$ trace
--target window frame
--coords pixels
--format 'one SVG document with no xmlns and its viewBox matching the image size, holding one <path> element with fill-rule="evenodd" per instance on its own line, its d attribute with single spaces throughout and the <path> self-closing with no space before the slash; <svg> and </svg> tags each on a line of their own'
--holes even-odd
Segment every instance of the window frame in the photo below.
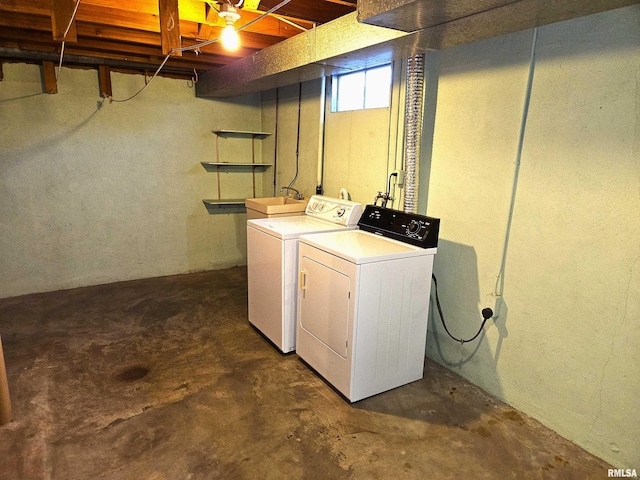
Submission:
<svg viewBox="0 0 640 480">
<path fill-rule="evenodd" d="M 349 112 L 383 108 L 390 108 L 391 104 L 391 99 L 393 88 L 394 77 L 393 70 L 393 62 L 383 64 L 374 66 L 355 71 L 348 72 L 340 74 L 332 75 L 331 80 L 331 113 Z M 388 93 L 386 97 L 385 105 L 367 106 L 367 73 L 383 69 L 388 69 Z M 361 100 L 361 107 L 339 109 L 340 105 L 340 79 L 346 77 L 360 74 L 364 72 L 364 79 L 361 91 L 356 92 Z M 355 92 L 349 92 L 353 94 Z"/>
</svg>

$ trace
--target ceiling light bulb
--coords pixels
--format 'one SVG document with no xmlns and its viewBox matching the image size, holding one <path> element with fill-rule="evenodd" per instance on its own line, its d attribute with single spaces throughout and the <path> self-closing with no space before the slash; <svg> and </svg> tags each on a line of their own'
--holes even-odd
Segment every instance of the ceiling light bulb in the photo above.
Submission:
<svg viewBox="0 0 640 480">
<path fill-rule="evenodd" d="M 225 49 L 234 51 L 238 49 L 239 45 L 239 37 L 232 23 L 227 23 L 222 32 L 222 43 Z"/>
<path fill-rule="evenodd" d="M 225 49 L 230 50 L 236 50 L 239 46 L 239 37 L 233 25 L 240 17 L 240 15 L 235 7 L 229 3 L 220 3 L 219 17 L 225 21 L 226 25 L 223 29 L 222 34 L 222 43 Z"/>
</svg>

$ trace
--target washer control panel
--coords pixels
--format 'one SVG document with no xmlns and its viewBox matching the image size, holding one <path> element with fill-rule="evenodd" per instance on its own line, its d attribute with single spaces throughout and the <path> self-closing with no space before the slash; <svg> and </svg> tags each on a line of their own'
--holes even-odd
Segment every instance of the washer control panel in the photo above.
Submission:
<svg viewBox="0 0 640 480">
<path fill-rule="evenodd" d="M 439 231 L 440 220 L 436 218 L 384 208 L 373 205 L 367 205 L 358 225 L 362 230 L 424 248 L 432 248 L 437 247 Z"/>
<path fill-rule="evenodd" d="M 306 212 L 309 216 L 345 226 L 355 226 L 358 222 L 362 213 L 362 204 L 355 202 L 319 195 L 313 195 L 310 199 L 307 205 Z"/>
</svg>

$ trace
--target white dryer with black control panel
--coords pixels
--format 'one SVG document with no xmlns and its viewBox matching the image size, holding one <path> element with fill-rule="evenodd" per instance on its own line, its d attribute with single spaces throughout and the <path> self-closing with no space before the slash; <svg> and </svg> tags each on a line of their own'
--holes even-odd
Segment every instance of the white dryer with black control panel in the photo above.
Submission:
<svg viewBox="0 0 640 480">
<path fill-rule="evenodd" d="M 349 400 L 353 402 L 420 379 L 423 375 L 432 269 L 439 231 L 439 219 L 369 205 L 362 216 L 357 230 L 301 236 L 299 240 L 299 259 L 300 279 L 298 298 L 297 354 Z"/>
</svg>

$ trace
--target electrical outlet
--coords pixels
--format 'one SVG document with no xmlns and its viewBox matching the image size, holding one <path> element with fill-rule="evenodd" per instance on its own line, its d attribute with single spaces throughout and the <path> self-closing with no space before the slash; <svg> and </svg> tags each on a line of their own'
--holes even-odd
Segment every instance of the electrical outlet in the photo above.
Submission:
<svg viewBox="0 0 640 480">
<path fill-rule="evenodd" d="M 502 296 L 493 294 L 495 293 L 491 293 L 486 295 L 485 302 L 485 308 L 491 309 L 493 313 L 492 317 L 494 320 L 498 318 L 500 314 L 500 311 L 502 303 Z"/>
<path fill-rule="evenodd" d="M 394 183 L 399 187 L 402 187 L 404 184 L 405 171 L 403 170 L 397 170 L 392 173 L 396 174 L 395 181 Z"/>
</svg>

